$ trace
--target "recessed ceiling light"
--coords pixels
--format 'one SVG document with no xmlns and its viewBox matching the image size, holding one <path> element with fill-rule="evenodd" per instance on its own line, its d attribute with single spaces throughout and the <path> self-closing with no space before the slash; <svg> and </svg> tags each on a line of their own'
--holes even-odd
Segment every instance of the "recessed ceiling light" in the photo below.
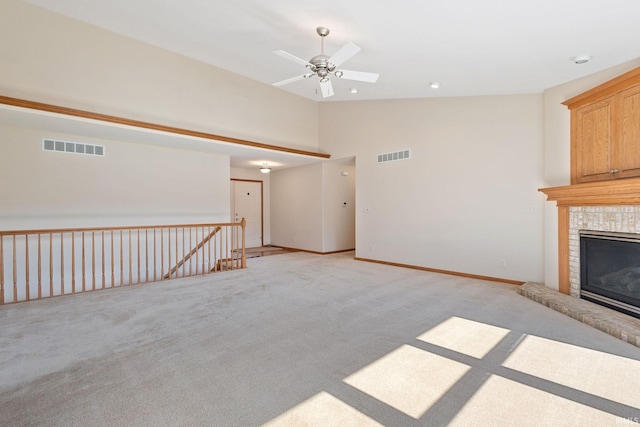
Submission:
<svg viewBox="0 0 640 427">
<path fill-rule="evenodd" d="M 576 64 L 582 64 L 586 63 L 590 61 L 591 57 L 590 55 L 577 55 L 579 56 L 572 57 L 571 60 L 573 62 Z"/>
<path fill-rule="evenodd" d="M 354 94 L 358 93 L 358 89 L 356 88 L 351 88 L 350 91 L 350 93 Z"/>
<path fill-rule="evenodd" d="M 440 83 L 436 82 L 432 82 L 431 84 L 430 82 L 430 87 L 433 89 L 438 89 L 440 87 Z"/>
</svg>

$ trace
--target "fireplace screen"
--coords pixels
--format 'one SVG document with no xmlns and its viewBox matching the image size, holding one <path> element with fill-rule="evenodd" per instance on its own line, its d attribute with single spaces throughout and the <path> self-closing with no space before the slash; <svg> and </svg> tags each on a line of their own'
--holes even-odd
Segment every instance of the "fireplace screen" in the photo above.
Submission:
<svg viewBox="0 0 640 427">
<path fill-rule="evenodd" d="M 580 230 L 580 270 L 581 298 L 603 305 L 640 318 L 640 234 L 604 232 Z"/>
</svg>

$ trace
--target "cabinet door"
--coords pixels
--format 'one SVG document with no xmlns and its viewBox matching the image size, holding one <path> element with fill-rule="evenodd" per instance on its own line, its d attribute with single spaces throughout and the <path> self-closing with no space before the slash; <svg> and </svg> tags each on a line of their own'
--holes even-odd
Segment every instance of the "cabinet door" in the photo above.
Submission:
<svg viewBox="0 0 640 427">
<path fill-rule="evenodd" d="M 614 166 L 619 172 L 615 174 L 615 178 L 622 178 L 640 176 L 640 84 L 622 92 L 616 97 L 619 119 L 618 138 L 618 142 L 614 148 L 614 154 L 616 159 Z"/>
<path fill-rule="evenodd" d="M 575 163 L 573 168 L 575 183 L 612 179 L 612 159 L 611 155 L 612 133 L 612 115 L 613 111 L 612 96 L 601 101 L 578 108 L 573 111 L 572 123 L 574 127 L 572 131 L 573 142 L 572 147 L 572 158 Z"/>
</svg>

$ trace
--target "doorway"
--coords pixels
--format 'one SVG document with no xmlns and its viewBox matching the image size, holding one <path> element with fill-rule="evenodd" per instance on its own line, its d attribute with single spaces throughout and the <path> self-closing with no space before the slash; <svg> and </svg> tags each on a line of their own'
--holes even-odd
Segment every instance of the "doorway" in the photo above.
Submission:
<svg viewBox="0 0 640 427">
<path fill-rule="evenodd" d="M 263 246 L 263 181 L 251 180 L 231 179 L 231 203 L 232 221 L 239 222 L 244 217 L 246 221 L 245 234 L 245 244 L 247 248 L 258 247 Z"/>
</svg>

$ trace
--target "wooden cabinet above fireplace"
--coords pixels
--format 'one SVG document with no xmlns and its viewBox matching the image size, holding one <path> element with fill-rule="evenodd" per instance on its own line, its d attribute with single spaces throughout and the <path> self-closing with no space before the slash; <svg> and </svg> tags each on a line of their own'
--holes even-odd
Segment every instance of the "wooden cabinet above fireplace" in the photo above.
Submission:
<svg viewBox="0 0 640 427">
<path fill-rule="evenodd" d="M 571 184 L 635 177 L 640 177 L 640 67 L 639 67 L 564 102 L 571 111 Z"/>
</svg>

